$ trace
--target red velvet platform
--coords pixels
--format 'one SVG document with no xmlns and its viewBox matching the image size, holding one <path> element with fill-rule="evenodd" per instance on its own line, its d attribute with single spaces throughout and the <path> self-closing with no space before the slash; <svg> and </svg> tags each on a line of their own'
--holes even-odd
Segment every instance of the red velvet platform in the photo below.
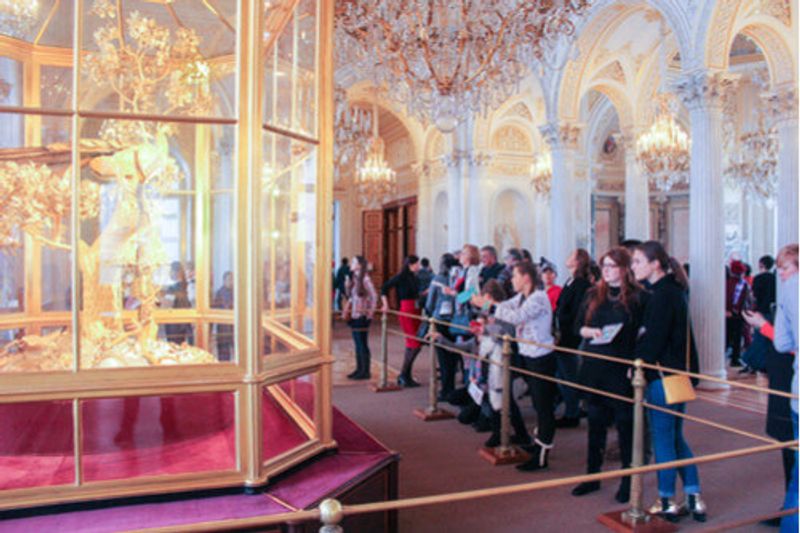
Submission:
<svg viewBox="0 0 800 533">
<path fill-rule="evenodd" d="M 339 446 L 336 452 L 315 459 L 277 478 L 261 493 L 252 496 L 240 493 L 176 499 L 161 498 L 144 502 L 89 509 L 56 511 L 41 515 L 20 517 L 12 512 L 0 515 L 0 531 L 68 531 L 101 532 L 195 523 L 205 521 L 273 514 L 310 507 L 327 497 L 353 493 L 377 475 L 383 475 L 375 486 L 396 486 L 396 454 L 390 451 L 339 411 L 334 408 L 333 435 Z M 218 396 L 214 395 L 193 395 L 193 422 L 182 417 L 180 422 L 165 426 L 158 435 L 137 430 L 131 438 L 136 441 L 136 449 L 127 448 L 124 434 L 115 447 L 107 447 L 108 439 L 87 440 L 96 444 L 98 453 L 92 467 L 99 476 L 104 463 L 120 477 L 125 472 L 137 474 L 172 471 L 186 467 L 184 457 L 200 453 L 210 456 L 204 464 L 214 466 L 226 464 L 232 452 L 232 430 L 226 415 L 229 399 L 201 402 L 197 396 Z M 5 470 L 0 473 L 0 481 L 6 486 L 30 486 L 32 478 L 53 483 L 71 479 L 68 462 L 63 459 L 63 451 L 70 450 L 71 428 L 60 427 L 67 435 L 46 425 L 62 418 L 68 420 L 69 407 L 52 406 L 45 411 L 17 405 L 17 414 L 31 416 L 27 429 L 20 424 L 14 426 L 24 438 L 8 439 L 9 431 L 2 432 L 0 462 Z M 279 433 L 268 444 L 274 452 L 306 438 L 288 417 L 278 416 L 283 410 L 265 409 L 271 413 L 265 420 L 265 437 Z M 8 452 L 12 440 L 16 442 L 16 450 L 36 448 L 50 453 L 39 456 L 37 469 L 12 480 L 5 476 L 12 466 L 30 468 L 34 459 L 24 458 L 15 462 L 2 455 Z M 125 412 L 126 408 L 123 400 L 101 400 L 120 403 L 102 403 L 90 408 L 100 411 Z M 156 405 L 139 399 L 139 417 L 148 409 L 155 409 Z M 44 440 L 38 427 L 45 427 L 53 438 Z M 137 408 L 127 405 L 127 416 L 131 417 Z M 171 410 L 162 406 L 160 415 Z M 108 434 L 111 442 L 119 435 Z M 142 445 L 149 442 L 154 445 L 150 448 Z M 179 401 L 172 407 L 181 408 Z M 265 395 L 265 401 L 275 401 Z M 363 498 L 363 491 L 355 497 Z"/>
<path fill-rule="evenodd" d="M 142 397 L 82 400 L 82 421 L 83 476 L 86 481 L 107 480 L 181 473 L 234 470 L 235 466 L 235 429 L 233 392 L 220 392 L 158 397 Z M 69 401 L 0 404 L 0 490 L 68 484 L 74 482 L 72 407 Z M 308 441 L 308 437 L 265 388 L 263 396 L 263 452 L 266 460 Z M 279 385 L 308 416 L 313 419 L 314 391 L 311 383 L 295 380 Z"/>
</svg>

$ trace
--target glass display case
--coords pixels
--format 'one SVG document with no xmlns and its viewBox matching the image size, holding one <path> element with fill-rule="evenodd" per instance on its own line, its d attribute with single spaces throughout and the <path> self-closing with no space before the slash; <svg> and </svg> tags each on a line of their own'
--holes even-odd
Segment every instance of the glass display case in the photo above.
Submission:
<svg viewBox="0 0 800 533">
<path fill-rule="evenodd" d="M 12 0 L 0 3 L 0 415 L 0 509 L 88 499 L 265 483 L 269 477 L 335 445 L 331 437 L 329 259 L 332 238 L 323 221 L 330 219 L 332 150 L 332 2 L 313 0 Z"/>
</svg>

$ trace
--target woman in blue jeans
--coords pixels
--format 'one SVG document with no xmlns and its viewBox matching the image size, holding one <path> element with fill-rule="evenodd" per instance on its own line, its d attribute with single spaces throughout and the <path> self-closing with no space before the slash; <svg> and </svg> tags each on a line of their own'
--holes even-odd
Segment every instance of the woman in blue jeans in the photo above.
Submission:
<svg viewBox="0 0 800 533">
<path fill-rule="evenodd" d="M 365 380 L 370 378 L 370 362 L 371 356 L 368 344 L 369 327 L 377 306 L 377 294 L 368 274 L 366 260 L 361 256 L 356 256 L 351 260 L 352 275 L 345 286 L 348 298 L 343 311 L 343 316 L 351 328 L 355 347 L 356 363 L 356 369 L 346 377 L 355 380 Z"/>
<path fill-rule="evenodd" d="M 652 240 L 635 247 L 632 260 L 632 269 L 638 281 L 646 285 L 652 291 L 645 306 L 642 324 L 643 332 L 636 344 L 636 356 L 647 363 L 657 364 L 666 370 L 675 369 L 697 371 L 697 357 L 691 337 L 688 318 L 687 289 L 686 276 L 679 264 L 671 260 L 660 243 Z M 700 485 L 697 466 L 692 465 L 684 467 L 658 471 L 659 500 L 650 509 L 651 514 L 658 514 L 670 521 L 677 521 L 682 514 L 689 511 L 696 521 L 706 521 L 706 506 L 700 495 Z M 652 409 L 647 412 L 656 462 L 661 463 L 694 457 L 683 435 L 683 418 Z M 647 380 L 646 399 L 648 403 L 681 413 L 685 412 L 685 404 L 666 404 L 661 372 L 648 370 L 646 374 Z M 682 478 L 685 497 L 684 505 L 677 504 L 675 499 L 677 474 Z"/>
</svg>

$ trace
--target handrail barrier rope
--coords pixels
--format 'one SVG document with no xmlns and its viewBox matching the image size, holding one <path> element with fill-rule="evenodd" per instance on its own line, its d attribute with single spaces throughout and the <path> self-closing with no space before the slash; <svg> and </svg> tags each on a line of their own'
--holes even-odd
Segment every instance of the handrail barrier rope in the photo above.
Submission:
<svg viewBox="0 0 800 533">
<path fill-rule="evenodd" d="M 800 399 L 799 395 L 778 390 L 725 379 L 714 376 L 678 369 L 663 367 L 642 361 L 642 366 L 646 369 L 666 372 L 670 374 L 676 374 L 685 375 L 689 377 L 751 390 L 792 399 Z M 520 338 L 511 337 L 511 341 L 534 346 L 558 352 L 595 358 L 626 365 L 633 366 L 634 360 L 626 358 L 598 354 L 577 349 L 571 349 Z M 469 332 L 469 327 L 419 315 L 411 314 L 393 310 L 387 310 L 389 314 L 422 320 L 429 320 L 434 323 Z M 502 340 L 502 336 L 493 334 L 498 340 Z"/>
<path fill-rule="evenodd" d="M 382 314 L 382 346 L 384 365 L 384 382 L 386 369 L 386 338 L 389 333 L 417 340 L 429 345 L 432 359 L 430 391 L 431 409 L 436 409 L 436 360 L 433 349 L 439 346 L 452 353 L 502 367 L 504 377 L 501 436 L 501 448 L 508 447 L 508 416 L 509 376 L 511 371 L 633 404 L 634 410 L 634 451 L 632 464 L 629 468 L 502 486 L 352 505 L 343 505 L 335 499 L 326 499 L 315 509 L 248 518 L 223 520 L 143 530 L 152 532 L 181 531 L 212 531 L 269 526 L 318 520 L 322 521 L 321 533 L 342 533 L 341 520 L 350 515 L 391 511 L 520 493 L 631 476 L 631 507 L 625 514 L 625 520 L 635 524 L 647 519 L 643 509 L 642 475 L 663 470 L 736 458 L 788 448 L 797 448 L 798 440 L 779 442 L 765 437 L 644 402 L 643 395 L 645 382 L 643 369 L 649 367 L 639 359 L 633 361 L 605 356 L 600 357 L 633 366 L 633 379 L 634 399 L 524 369 L 510 366 L 511 341 L 522 341 L 506 335 L 501 337 L 503 344 L 503 362 L 499 363 L 488 358 L 439 342 L 431 336 L 422 338 L 387 327 L 387 316 L 391 311 Z M 644 465 L 642 459 L 643 407 L 665 412 L 672 415 L 765 442 L 757 446 L 697 456 L 687 459 Z M 406 313 L 393 312 L 399 316 L 403 315 L 427 321 L 431 327 L 438 323 L 468 330 L 462 326 Z M 592 357 L 599 355 L 570 349 L 571 352 Z M 562 352 L 566 350 L 558 347 L 532 343 Z M 771 515 L 780 516 L 793 513 L 795 509 Z M 763 392 L 774 393 L 771 389 L 749 387 Z M 735 524 L 755 523 L 752 518 Z M 724 530 L 727 525 L 713 529 Z"/>
<path fill-rule="evenodd" d="M 610 480 L 631 475 L 651 473 L 663 470 L 738 458 L 777 450 L 797 445 L 798 441 L 783 442 L 697 456 L 691 458 L 624 469 L 610 470 L 593 474 L 587 474 L 494 487 L 385 501 L 341 506 L 339 520 L 344 516 L 358 514 L 393 511 L 418 507 L 445 504 L 488 497 L 494 497 L 561 487 L 583 482 Z M 324 518 L 325 511 L 318 508 L 256 517 L 203 522 L 189 525 L 142 529 L 134 531 L 156 533 L 195 531 L 214 531 L 276 525 L 288 522 L 300 522 Z M 789 514 L 795 510 L 785 510 L 779 514 Z"/>
<path fill-rule="evenodd" d="M 767 443 L 773 443 L 780 442 L 774 439 L 726 425 L 672 410 L 668 408 L 644 402 L 644 407 L 679 417 L 697 423 Z M 633 398 L 590 387 L 574 382 L 535 372 L 517 367 L 511 366 L 510 370 L 516 374 L 525 375 L 552 382 L 586 392 L 603 396 L 616 400 L 632 404 L 636 403 Z M 479 355 L 423 338 L 407 334 L 396 329 L 388 328 L 387 333 L 414 339 L 420 342 L 428 343 L 430 342 L 452 353 L 456 353 L 469 358 L 502 367 L 502 364 Z"/>
</svg>

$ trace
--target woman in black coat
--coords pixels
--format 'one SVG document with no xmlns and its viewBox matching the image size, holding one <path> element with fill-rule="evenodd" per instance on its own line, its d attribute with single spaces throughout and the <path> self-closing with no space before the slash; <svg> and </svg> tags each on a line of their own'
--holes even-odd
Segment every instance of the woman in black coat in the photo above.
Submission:
<svg viewBox="0 0 800 533">
<path fill-rule="evenodd" d="M 588 289 L 592 286 L 590 279 L 590 267 L 591 259 L 586 249 L 578 248 L 570 255 L 566 262 L 570 277 L 565 284 L 557 301 L 555 313 L 556 326 L 559 332 L 558 346 L 571 349 L 577 349 L 582 340 L 575 327 L 582 302 Z M 565 410 L 562 418 L 556 421 L 556 427 L 578 427 L 580 418 L 579 395 L 576 389 L 559 384 L 559 389 L 565 404 Z M 577 378 L 580 358 L 573 354 L 557 352 L 557 377 L 567 381 L 575 382 Z"/>
<path fill-rule="evenodd" d="M 642 321 L 644 294 L 641 288 L 636 282 L 630 269 L 630 256 L 626 248 L 616 247 L 607 252 L 599 262 L 602 272 L 601 278 L 597 286 L 589 290 L 581 308 L 576 330 L 583 340 L 582 349 L 589 352 L 618 357 L 633 358 L 637 335 Z M 588 437 L 587 470 L 589 474 L 600 472 L 605 450 L 608 427 L 613 423 L 617 429 L 623 468 L 629 468 L 632 458 L 633 404 L 594 393 L 589 393 L 586 398 L 589 430 Z M 621 396 L 632 398 L 632 388 L 629 376 L 631 366 L 585 356 L 581 367 L 579 381 L 589 387 Z M 600 481 L 581 483 L 573 489 L 572 494 L 578 497 L 599 490 Z M 620 503 L 628 502 L 630 495 L 630 477 L 623 477 L 615 498 Z M 604 338 L 604 327 L 607 332 L 619 327 L 611 339 Z"/>
<path fill-rule="evenodd" d="M 632 269 L 638 281 L 648 283 L 651 291 L 646 304 L 642 324 L 643 332 L 637 341 L 636 356 L 647 363 L 660 366 L 668 376 L 670 369 L 697 371 L 698 361 L 691 335 L 686 281 L 679 264 L 672 262 L 661 244 L 656 241 L 648 241 L 636 247 L 632 259 Z M 706 506 L 701 497 L 699 474 L 696 464 L 683 467 L 660 470 L 658 476 L 659 499 L 650 509 L 651 514 L 658 514 L 671 521 L 678 520 L 685 507 L 697 521 L 706 521 Z M 648 409 L 648 417 L 656 463 L 692 458 L 693 454 L 683 435 L 683 418 L 660 410 Z M 661 372 L 648 369 L 645 374 L 648 383 L 645 394 L 647 403 L 680 413 L 685 413 L 686 403 L 667 404 Z M 686 500 L 683 507 L 674 500 L 678 472 L 682 480 Z"/>
</svg>

